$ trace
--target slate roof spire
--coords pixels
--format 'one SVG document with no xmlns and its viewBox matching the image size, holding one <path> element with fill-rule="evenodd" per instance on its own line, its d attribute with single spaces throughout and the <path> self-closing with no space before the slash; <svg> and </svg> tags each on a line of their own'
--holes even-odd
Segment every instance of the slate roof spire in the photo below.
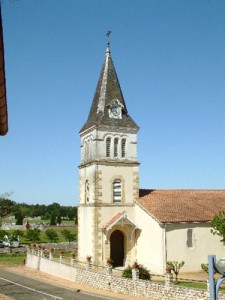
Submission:
<svg viewBox="0 0 225 300">
<path fill-rule="evenodd" d="M 97 127 L 101 126 L 115 128 L 113 127 L 122 128 L 126 128 L 131 130 L 137 132 L 139 128 L 138 126 L 132 119 L 128 114 L 127 108 L 124 99 L 119 82 L 114 65 L 112 60 L 109 41 L 108 40 L 105 56 L 105 58 L 101 72 L 96 89 L 94 97 L 88 117 L 86 122 L 80 131 L 80 133 L 94 126 Z M 114 118 L 110 118 L 109 113 L 109 106 L 111 102 L 116 99 L 120 102 L 122 109 L 122 118 L 118 119 Z"/>
</svg>

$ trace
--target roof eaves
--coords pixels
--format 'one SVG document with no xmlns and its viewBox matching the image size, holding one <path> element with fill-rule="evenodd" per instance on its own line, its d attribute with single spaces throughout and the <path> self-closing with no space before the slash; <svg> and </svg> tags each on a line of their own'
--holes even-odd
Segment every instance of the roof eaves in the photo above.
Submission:
<svg viewBox="0 0 225 300">
<path fill-rule="evenodd" d="M 150 216 L 159 224 L 162 225 L 160 224 L 164 224 L 164 222 L 162 222 L 159 220 L 152 214 L 144 207 L 138 202 L 138 199 L 135 203 L 143 210 Z"/>
</svg>

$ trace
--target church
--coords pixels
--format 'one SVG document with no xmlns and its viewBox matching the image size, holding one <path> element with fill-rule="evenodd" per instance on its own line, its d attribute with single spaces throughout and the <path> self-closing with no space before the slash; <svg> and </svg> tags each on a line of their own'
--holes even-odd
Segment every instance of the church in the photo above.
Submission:
<svg viewBox="0 0 225 300">
<path fill-rule="evenodd" d="M 125 267 L 132 264 L 136 261 L 148 268 L 151 272 L 161 274 L 165 272 L 167 261 L 186 261 L 182 271 L 196 271 L 201 270 L 201 263 L 207 263 L 208 254 L 215 254 L 219 257 L 225 257 L 225 244 L 221 243 L 219 237 L 214 235 L 210 232 L 210 222 L 216 213 L 225 209 L 225 190 L 167 190 L 139 189 L 139 163 L 137 155 L 137 135 L 140 128 L 129 115 L 112 59 L 110 47 L 108 42 L 104 61 L 89 114 L 85 123 L 79 132 L 81 141 L 81 160 L 79 166 L 79 196 L 78 219 L 78 259 L 84 261 L 87 255 L 92 257 L 93 264 L 105 266 L 107 259 L 112 258 L 114 267 Z"/>
</svg>

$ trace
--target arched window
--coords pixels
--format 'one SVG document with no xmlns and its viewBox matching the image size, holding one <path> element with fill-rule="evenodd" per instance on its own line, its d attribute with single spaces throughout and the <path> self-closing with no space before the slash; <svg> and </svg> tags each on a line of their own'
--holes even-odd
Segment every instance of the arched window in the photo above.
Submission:
<svg viewBox="0 0 225 300">
<path fill-rule="evenodd" d="M 114 141 L 114 157 L 118 157 L 118 142 L 119 142 L 118 138 L 115 138 Z"/>
<path fill-rule="evenodd" d="M 126 154 L 126 140 L 124 137 L 121 142 L 121 157 L 124 158 Z"/>
<path fill-rule="evenodd" d="M 122 198 L 122 183 L 120 179 L 115 179 L 113 183 L 113 201 L 114 203 L 118 203 L 121 202 Z"/>
<path fill-rule="evenodd" d="M 110 154 L 111 146 L 111 139 L 109 136 L 106 140 L 106 157 L 110 157 L 110 156 L 111 152 Z"/>
<path fill-rule="evenodd" d="M 87 179 L 85 182 L 85 201 L 86 203 L 89 202 L 89 182 Z"/>
</svg>

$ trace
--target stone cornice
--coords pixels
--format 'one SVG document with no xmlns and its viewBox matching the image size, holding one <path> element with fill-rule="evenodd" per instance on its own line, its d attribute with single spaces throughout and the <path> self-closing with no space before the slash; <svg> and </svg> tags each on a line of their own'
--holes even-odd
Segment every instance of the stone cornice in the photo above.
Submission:
<svg viewBox="0 0 225 300">
<path fill-rule="evenodd" d="M 97 165 L 120 166 L 138 166 L 141 164 L 137 161 L 121 161 L 105 160 L 92 160 L 94 161 L 89 161 L 82 163 L 78 166 L 79 169 L 92 165 Z"/>
</svg>

